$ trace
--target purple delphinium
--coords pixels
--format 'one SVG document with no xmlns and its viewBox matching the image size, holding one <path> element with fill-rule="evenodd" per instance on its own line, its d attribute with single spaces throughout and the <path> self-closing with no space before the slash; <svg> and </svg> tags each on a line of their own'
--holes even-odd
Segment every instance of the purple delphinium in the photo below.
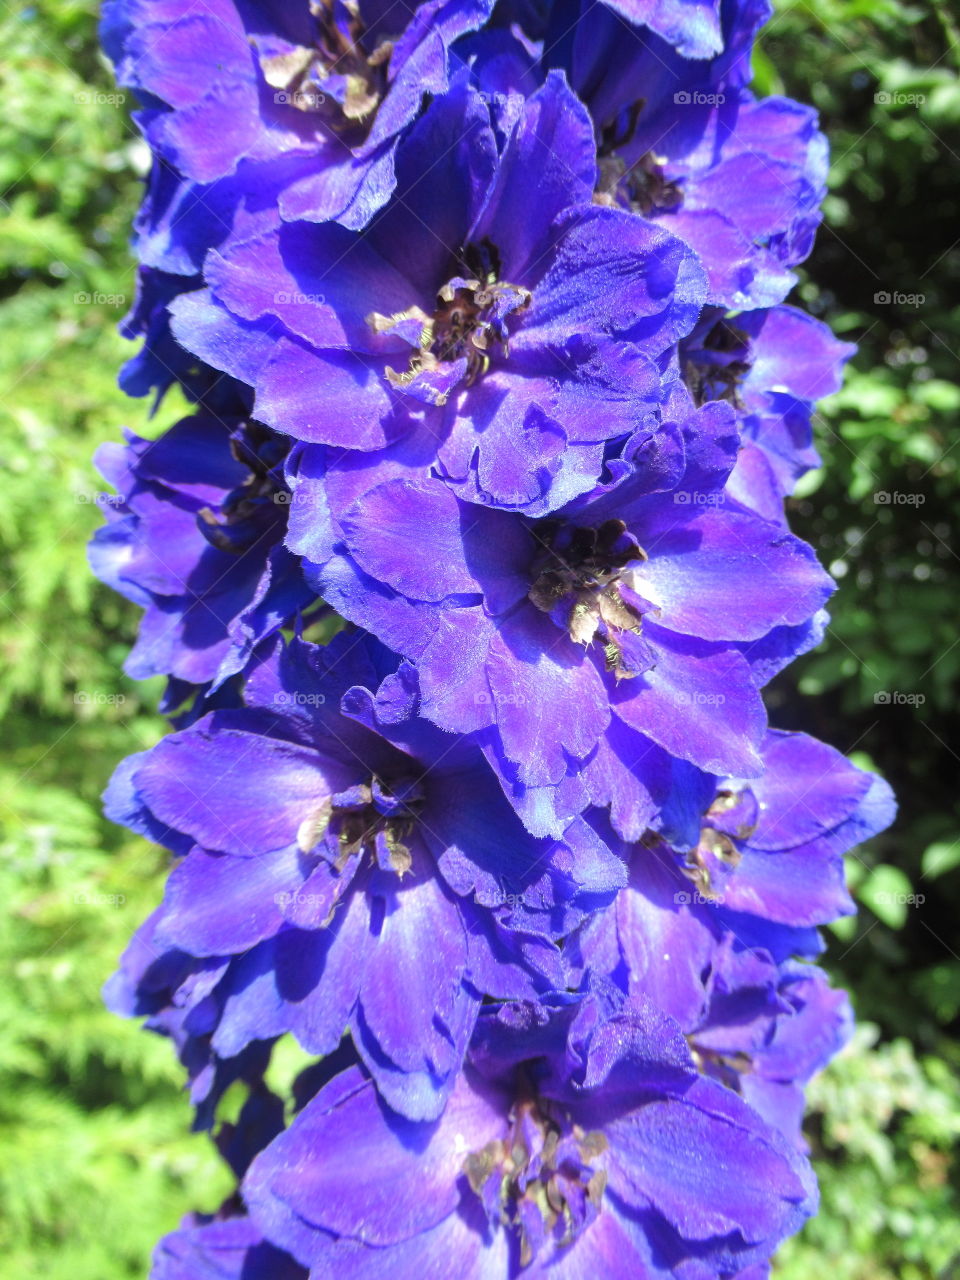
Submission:
<svg viewBox="0 0 960 1280">
<path fill-rule="evenodd" d="M 758 100 L 744 90 L 718 95 L 720 103 L 675 103 L 673 118 L 651 131 L 639 125 L 629 141 L 601 152 L 601 195 L 613 205 L 628 208 L 667 227 L 695 249 L 709 274 L 708 303 L 734 308 L 772 306 L 782 301 L 797 279 L 789 269 L 809 254 L 820 216 L 819 207 L 825 191 L 827 164 L 826 140 L 818 130 L 815 111 L 783 97 Z"/>
<path fill-rule="evenodd" d="M 325 649 L 296 640 L 264 657 L 246 678 L 246 709 L 217 711 L 162 741 L 120 771 L 108 795 L 108 813 L 179 851 L 194 845 L 171 874 L 161 915 L 150 924 L 150 945 L 161 961 L 160 988 L 168 987 L 178 952 L 204 962 L 208 1010 L 220 1006 L 210 1045 L 219 1056 L 231 1059 L 252 1040 L 268 1040 L 290 1029 L 311 1053 L 330 1053 L 348 1025 L 359 1050 L 393 1105 L 414 1116 L 435 1115 L 455 1078 L 483 996 L 514 999 L 565 984 L 560 954 L 551 939 L 560 938 L 625 882 L 624 865 L 585 821 L 576 818 L 559 840 L 534 838 L 524 831 L 475 744 L 445 734 L 413 715 L 417 693 L 409 671 L 363 635 L 342 632 Z M 135 959 L 146 991 L 158 980 Z"/>
<path fill-rule="evenodd" d="M 760 952 L 728 946 L 717 949 L 709 980 L 709 1005 L 687 1038 L 699 1070 L 734 1091 L 803 1152 L 809 1149 L 801 1131 L 804 1106 L 804 1086 L 846 1045 L 852 1026 L 852 1011 L 845 992 L 831 988 L 826 974 L 811 964 L 789 961 L 777 966 Z"/>
<path fill-rule="evenodd" d="M 813 957 L 822 949 L 815 929 L 855 909 L 844 885 L 843 853 L 887 827 L 896 813 L 890 789 L 882 779 L 852 766 L 839 752 L 805 735 L 770 731 L 762 747 L 764 773 L 748 782 L 713 778 L 698 831 L 649 833 L 628 851 L 630 881 L 610 908 L 587 921 L 574 942 L 581 967 L 649 995 L 689 1032 L 701 1021 L 709 1001 L 708 976 L 721 942 L 749 950 L 758 948 L 778 963 L 795 953 Z"/>
<path fill-rule="evenodd" d="M 665 753 L 714 774 L 757 775 L 765 719 L 752 662 L 765 661 L 771 642 L 784 647 L 784 661 L 810 643 L 809 625 L 833 588 L 808 546 L 728 499 L 722 489 L 738 450 L 731 407 L 715 402 L 696 412 L 681 396 L 679 421 L 663 423 L 617 461 L 609 482 L 542 520 L 465 502 L 420 466 L 416 439 L 378 457 L 307 448 L 292 461 L 289 546 L 305 557 L 306 575 L 332 606 L 417 664 L 424 716 L 455 732 L 491 731 L 506 774 L 515 777 L 524 817 L 540 829 L 530 810 L 545 788 L 564 789 L 546 808 L 580 811 L 587 803 L 611 804 L 620 833 L 636 839 L 652 817 L 649 794 Z"/>
<path fill-rule="evenodd" d="M 156 398 L 177 386 L 196 408 L 162 436 L 104 448 L 99 463 L 118 493 L 90 553 L 99 576 L 146 609 L 129 673 L 166 676 L 177 732 L 121 764 L 106 792 L 107 814 L 175 855 L 163 900 L 134 937 L 105 993 L 111 1007 L 170 1039 L 188 1076 L 196 1127 L 210 1129 L 240 1188 L 213 1216 L 191 1216 L 157 1246 L 151 1280 L 587 1279 L 764 1280 L 775 1249 L 816 1207 L 801 1125 L 804 1084 L 845 1042 L 851 1011 L 817 968 L 821 926 L 850 911 L 842 855 L 892 820 L 890 789 L 820 742 L 767 727 L 761 687 L 822 635 L 832 581 L 785 523 L 784 500 L 816 459 L 809 426 L 815 399 L 836 388 L 848 347 L 784 300 L 817 226 L 827 158 L 812 110 L 780 97 L 758 100 L 749 92 L 751 44 L 767 0 L 263 0 L 106 0 L 102 38 L 122 80 L 136 91 L 152 163 L 134 232 L 140 285 L 123 332 L 144 342 L 121 376 L 126 391 Z M 276 1042 L 291 1035 L 314 1060 L 283 1100 L 268 1085 Z M 222 1122 L 226 1091 L 247 1092 L 236 1123 Z"/>
<path fill-rule="evenodd" d="M 642 997 L 620 1002 L 611 993 L 559 1008 L 525 1005 L 484 1011 L 467 1064 L 438 1123 L 416 1125 L 386 1112 L 361 1069 L 348 1069 L 326 1086 L 252 1165 L 241 1190 L 254 1222 L 273 1241 L 311 1269 L 310 1276 L 473 1276 L 491 1280 L 519 1276 L 583 1280 L 587 1277 L 732 1277 L 766 1261 L 781 1239 L 797 1229 L 816 1204 L 812 1172 L 790 1143 L 731 1091 L 701 1075 L 677 1024 Z M 352 1174 L 359 1166 L 376 1174 L 357 1185 Z"/>
<path fill-rule="evenodd" d="M 208 258 L 203 272 L 208 288 L 173 303 L 174 333 L 196 356 L 255 387 L 255 416 L 292 437 L 347 448 L 374 450 L 417 430 L 430 436 L 435 466 L 466 499 L 539 513 L 555 508 L 594 485 L 608 441 L 626 438 L 655 419 L 667 393 L 662 380 L 677 339 L 693 329 L 704 297 L 703 268 L 678 238 L 629 214 L 592 203 L 596 170 L 592 127 L 582 107 L 556 74 L 528 100 L 500 142 L 486 95 L 469 88 L 464 77 L 420 119 L 398 152 L 399 187 L 394 199 L 361 235 L 331 224 L 286 223 L 263 235 L 232 241 Z M 529 199 L 530 172 L 537 171 L 537 200 Z"/>
<path fill-rule="evenodd" d="M 199 1216 L 190 1216 L 179 1228 L 162 1239 L 154 1252 L 149 1280 L 308 1280 L 308 1271 L 267 1241 L 246 1216 L 236 1216 L 208 1221 Z"/>
<path fill-rule="evenodd" d="M 493 0 L 406 0 L 388 6 L 373 0 L 348 4 L 340 0 L 208 0 L 200 7 L 181 0 L 108 0 L 100 34 L 121 82 L 135 90 L 143 107 L 137 118 L 155 155 L 191 181 L 206 185 L 239 174 L 248 191 L 257 192 L 264 168 L 283 158 L 292 168 L 290 184 L 276 199 L 283 216 L 339 220 L 346 226 L 361 227 L 389 196 L 394 184 L 393 159 L 398 139 L 416 116 L 425 94 L 443 94 L 448 84 L 450 45 L 488 19 Z"/>
<path fill-rule="evenodd" d="M 840 389 L 844 362 L 853 354 L 854 345 L 836 340 L 826 325 L 794 307 L 782 306 L 727 315 L 718 309 L 706 308 L 695 330 L 680 344 L 679 359 L 684 378 L 698 404 L 721 398 L 735 406 L 742 428 L 741 449 L 727 488 L 733 496 L 768 519 L 783 520 L 783 499 L 791 494 L 801 476 L 821 463 L 813 443 L 811 420 L 814 402 Z"/>
<path fill-rule="evenodd" d="M 597 200 L 660 222 L 695 248 L 709 276 L 708 302 L 726 307 L 767 306 L 781 302 L 796 279 L 789 269 L 809 254 L 826 183 L 827 149 L 813 109 L 777 95 L 758 100 L 746 89 L 750 35 L 766 12 L 763 4 L 724 5 L 715 56 L 689 55 L 645 27 L 632 28 L 620 16 L 593 4 L 588 21 L 573 25 L 575 5 L 554 4 L 541 39 L 532 43 L 504 30 L 483 33 L 467 42 L 467 60 L 482 84 L 495 83 L 506 98 L 522 92 L 553 67 L 561 67 L 594 120 L 599 170 Z M 663 6 L 695 20 L 700 6 Z M 651 25 L 659 7 L 651 5 L 645 22 Z"/>
<path fill-rule="evenodd" d="M 314 600 L 297 560 L 283 545 L 289 497 L 281 466 L 289 443 L 255 422 L 221 418 L 204 411 L 182 419 L 155 442 L 128 434 L 126 445 L 102 445 L 96 459 L 102 473 L 117 491 L 116 500 L 105 503 L 107 522 L 90 543 L 90 560 L 96 575 L 145 609 L 137 643 L 126 662 L 127 673 L 138 679 L 164 673 L 188 685 L 218 684 L 243 669 L 255 646 Z"/>
</svg>

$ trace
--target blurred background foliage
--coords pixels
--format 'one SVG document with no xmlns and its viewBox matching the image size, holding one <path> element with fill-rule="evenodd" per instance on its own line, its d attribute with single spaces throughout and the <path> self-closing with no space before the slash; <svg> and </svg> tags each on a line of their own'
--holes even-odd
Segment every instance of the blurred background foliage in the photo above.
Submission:
<svg viewBox="0 0 960 1280">
<path fill-rule="evenodd" d="M 960 1280 L 960 1173 L 954 1151 L 960 1131 L 960 960 L 952 951 L 960 907 L 960 818 L 951 717 L 960 661 L 952 509 L 958 498 L 960 371 L 956 165 L 960 159 L 960 56 L 955 9 L 885 0 L 783 0 L 754 61 L 759 91 L 787 93 L 818 106 L 834 155 L 827 225 L 798 287 L 801 303 L 860 345 L 843 390 L 822 405 L 816 431 L 824 462 L 793 503 L 793 527 L 816 545 L 840 583 L 830 631 L 822 648 L 794 665 L 770 692 L 778 723 L 810 730 L 884 772 L 899 792 L 902 816 L 893 830 L 852 855 L 848 870 L 862 913 L 832 932 L 826 963 L 853 992 L 861 1024 L 853 1044 L 812 1087 L 809 1132 L 823 1188 L 823 1213 L 783 1251 L 775 1272 L 785 1280 L 808 1280 L 828 1262 L 836 1280 Z M 120 672 L 136 612 L 90 578 L 82 548 L 99 521 L 91 453 L 125 423 L 146 430 L 146 406 L 121 397 L 114 376 L 127 350 L 113 331 L 133 292 L 126 238 L 146 157 L 96 47 L 94 0 L 43 0 L 1 6 L 0 132 L 0 552 L 6 571 L 0 593 L 0 895 L 0 1019 L 0 1275 L 21 1280 L 121 1280 L 144 1276 L 152 1242 L 190 1208 L 213 1208 L 228 1183 L 205 1138 L 192 1135 L 179 1070 L 168 1045 L 105 1013 L 97 993 L 132 930 L 160 896 L 163 855 L 102 821 L 97 797 L 116 760 L 160 736 L 155 688 L 127 683 Z"/>
</svg>

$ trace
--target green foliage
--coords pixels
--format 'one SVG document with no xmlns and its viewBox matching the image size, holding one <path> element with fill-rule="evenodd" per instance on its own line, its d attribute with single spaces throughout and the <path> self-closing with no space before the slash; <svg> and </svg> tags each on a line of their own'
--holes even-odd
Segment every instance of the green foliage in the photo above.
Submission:
<svg viewBox="0 0 960 1280">
<path fill-rule="evenodd" d="M 908 1040 L 878 1045 L 879 1027 L 861 1023 L 849 1048 L 810 1086 L 810 1129 L 823 1197 L 821 1214 L 780 1252 L 776 1273 L 781 1280 L 806 1280 L 819 1273 L 828 1258 L 834 1280 L 924 1280 L 942 1273 L 960 1253 L 960 1219 L 956 1211 L 956 1190 L 951 1185 L 952 1149 L 960 1135 L 960 1096 L 951 1070 L 937 1058 L 918 1060 Z"/>
<path fill-rule="evenodd" d="M 206 1138 L 195 1136 L 171 1045 L 107 1014 L 98 993 L 131 932 L 160 896 L 164 857 L 102 821 L 97 797 L 116 761 L 163 732 L 152 707 L 157 690 L 134 686 L 119 674 L 137 612 L 91 579 L 82 547 L 100 520 L 91 454 L 125 424 L 149 432 L 145 405 L 127 402 L 115 388 L 116 369 L 130 351 L 113 330 L 133 292 L 126 230 L 139 197 L 144 152 L 96 48 L 94 0 L 16 1 L 0 8 L 4 113 L 0 123 L 0 553 L 7 570 L 0 598 L 0 706 L 6 729 L 0 751 L 0 944 L 2 1040 L 0 1044 L 0 1274 L 30 1280 L 122 1280 L 143 1275 L 152 1243 L 190 1208 L 213 1208 L 228 1186 Z M 840 581 L 828 642 L 789 671 L 771 692 L 778 722 L 808 729 L 882 768 L 901 794 L 899 826 L 850 858 L 850 881 L 862 914 L 837 926 L 827 960 L 873 1024 L 812 1088 L 810 1134 L 823 1188 L 822 1215 L 782 1252 L 777 1276 L 805 1280 L 829 1263 L 839 1280 L 947 1280 L 960 1274 L 955 1146 L 960 1125 L 956 1020 L 960 1011 L 960 962 L 947 947 L 960 906 L 960 820 L 946 720 L 958 669 L 949 521 L 957 495 L 960 317 L 951 307 L 960 267 L 952 160 L 960 151 L 957 22 L 945 0 L 931 8 L 889 0 L 784 0 L 755 57 L 758 89 L 817 102 L 835 155 L 826 229 L 800 286 L 800 300 L 861 346 L 844 389 L 823 407 L 816 426 L 825 468 L 808 479 L 793 511 L 793 527 L 815 544 Z M 286 1045 L 271 1070 L 280 1082 L 297 1068 L 296 1050 Z M 876 303 L 883 293 L 925 296 L 923 303 Z"/>
<path fill-rule="evenodd" d="M 841 392 L 822 404 L 815 428 L 825 467 L 807 478 L 792 512 L 792 527 L 815 544 L 839 583 L 825 645 L 790 669 L 771 692 L 780 723 L 814 732 L 887 775 L 898 793 L 901 815 L 893 829 L 850 857 L 847 874 L 861 914 L 835 926 L 827 960 L 838 981 L 851 988 L 859 1015 L 878 1025 L 861 1027 L 853 1048 L 811 1088 L 812 1126 L 823 1195 L 822 1215 L 783 1251 L 776 1274 L 795 1280 L 817 1274 L 827 1257 L 838 1280 L 950 1280 L 960 1274 L 960 1167 L 954 1155 L 960 1098 L 957 1085 L 960 960 L 952 949 L 960 903 L 960 829 L 951 723 L 960 659 L 956 634 L 957 550 L 950 537 L 958 493 L 957 415 L 960 410 L 960 313 L 954 305 L 960 273 L 960 244 L 956 238 L 955 162 L 960 150 L 960 57 L 954 9 L 939 0 L 931 7 L 890 0 L 783 0 L 765 35 L 757 69 L 759 87 L 816 103 L 831 143 L 832 167 L 825 228 L 799 288 L 802 303 L 860 345 Z"/>
<path fill-rule="evenodd" d="M 99 487 L 90 456 L 126 422 L 144 429 L 145 407 L 126 401 L 115 388 L 116 371 L 130 348 L 113 332 L 133 289 L 126 230 L 140 193 L 134 163 L 141 149 L 125 113 L 94 97 L 114 92 L 97 52 L 93 0 L 47 0 L 44 4 L 0 9 L 3 110 L 0 125 L 0 545 L 5 571 L 0 601 L 0 710 L 5 716 L 0 761 L 0 1005 L 0 1274 L 21 1280 L 121 1280 L 144 1276 L 153 1242 L 191 1208 L 214 1208 L 229 1183 L 205 1136 L 192 1135 L 181 1072 L 169 1044 L 107 1013 L 98 994 L 132 932 L 158 899 L 166 866 L 158 852 L 114 829 L 100 817 L 99 794 L 117 760 L 155 740 L 163 725 L 147 711 L 157 694 L 122 679 L 120 667 L 132 637 L 136 611 L 93 581 L 83 547 L 102 518 L 93 500 Z"/>
</svg>

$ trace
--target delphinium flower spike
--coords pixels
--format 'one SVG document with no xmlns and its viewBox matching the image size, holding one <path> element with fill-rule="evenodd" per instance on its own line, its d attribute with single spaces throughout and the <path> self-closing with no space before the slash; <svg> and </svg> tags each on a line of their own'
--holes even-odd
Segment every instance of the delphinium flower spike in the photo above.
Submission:
<svg viewBox="0 0 960 1280">
<path fill-rule="evenodd" d="M 145 610 L 128 673 L 164 677 L 175 732 L 120 764 L 106 794 L 107 814 L 171 853 L 164 899 L 135 935 L 105 993 L 111 1007 L 170 1039 L 188 1080 L 197 1128 L 212 1130 L 238 1188 L 218 1210 L 189 1216 L 156 1247 L 153 1280 L 444 1280 L 642 1276 L 654 1280 L 763 1280 L 777 1246 L 816 1209 L 816 1188 L 802 1132 L 803 1086 L 846 1041 L 851 1007 L 816 965 L 823 926 L 850 911 L 842 855 L 893 819 L 890 789 L 827 745 L 768 724 L 763 686 L 823 636 L 832 580 L 788 525 L 785 499 L 817 460 L 810 427 L 815 400 L 836 389 L 851 348 L 786 300 L 815 234 L 826 177 L 826 145 L 809 107 L 749 89 L 751 44 L 768 11 L 765 0 L 283 0 L 111 0 L 104 8 L 103 45 L 136 97 L 152 164 L 134 232 L 139 294 L 122 331 L 141 343 L 120 381 L 162 415 L 172 395 L 186 399 L 162 432 L 102 447 L 97 464 L 118 495 L 90 549 L 94 571 Z M 295 1041 L 309 1062 L 283 1097 L 274 1090 L 275 1056 Z M 234 1124 L 221 1119 L 227 1090 L 247 1097 Z"/>
</svg>

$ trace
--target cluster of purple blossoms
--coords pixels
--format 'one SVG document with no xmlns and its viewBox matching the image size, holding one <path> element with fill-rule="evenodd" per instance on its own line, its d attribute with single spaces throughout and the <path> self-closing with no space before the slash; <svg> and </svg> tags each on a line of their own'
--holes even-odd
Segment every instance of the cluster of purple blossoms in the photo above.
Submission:
<svg viewBox="0 0 960 1280">
<path fill-rule="evenodd" d="M 109 816 L 172 851 L 165 899 L 137 933 L 107 991 L 110 1006 L 172 1039 L 189 1079 L 198 1127 L 212 1129 L 239 1189 L 216 1213 L 191 1217 L 157 1247 L 153 1280 L 508 1279 L 762 1280 L 778 1245 L 816 1209 L 816 1188 L 801 1131 L 804 1085 L 846 1040 L 850 1005 L 816 966 L 822 926 L 851 911 L 842 855 L 892 821 L 890 789 L 821 742 L 767 725 L 763 685 L 822 636 L 832 581 L 785 521 L 784 500 L 812 466 L 812 404 L 836 388 L 850 348 L 785 300 L 815 232 L 826 173 L 825 142 L 808 107 L 749 91 L 751 42 L 768 12 L 762 0 L 106 0 L 102 37 L 120 80 L 134 90 L 153 163 L 135 230 L 140 291 L 123 331 L 142 342 L 120 381 L 159 408 L 173 388 L 192 408 L 162 435 L 103 447 L 98 465 L 118 493 L 90 550 L 94 572 L 145 610 L 128 674 L 165 677 L 175 732 L 120 766 L 106 793 Z M 289 1036 L 309 1061 L 287 1093 L 270 1084 L 274 1045 Z M 247 1098 L 235 1124 L 222 1122 L 217 1105 L 233 1085 Z"/>
</svg>

